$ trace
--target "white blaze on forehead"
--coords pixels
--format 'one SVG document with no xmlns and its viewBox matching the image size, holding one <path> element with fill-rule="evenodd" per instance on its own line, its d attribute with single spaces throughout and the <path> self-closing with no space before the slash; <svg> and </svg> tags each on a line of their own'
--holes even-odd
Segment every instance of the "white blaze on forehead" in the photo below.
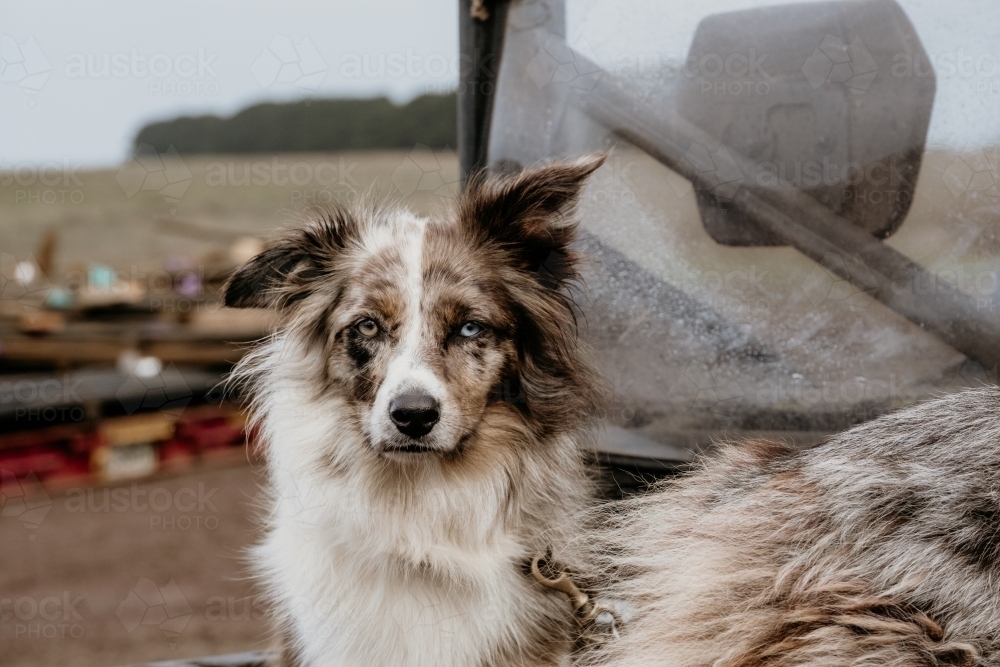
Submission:
<svg viewBox="0 0 1000 667">
<path fill-rule="evenodd" d="M 404 299 L 403 318 L 397 344 L 383 381 L 377 392 L 369 423 L 373 434 L 387 436 L 395 429 L 388 417 L 389 405 L 393 398 L 405 390 L 421 391 L 431 395 L 440 402 L 444 400 L 444 385 L 421 357 L 421 351 L 425 346 L 421 338 L 428 331 L 421 312 L 421 302 L 423 294 L 423 257 L 427 220 L 407 212 L 401 213 L 393 225 L 369 241 L 378 248 L 393 247 L 400 251 L 404 265 L 402 292 Z"/>
</svg>

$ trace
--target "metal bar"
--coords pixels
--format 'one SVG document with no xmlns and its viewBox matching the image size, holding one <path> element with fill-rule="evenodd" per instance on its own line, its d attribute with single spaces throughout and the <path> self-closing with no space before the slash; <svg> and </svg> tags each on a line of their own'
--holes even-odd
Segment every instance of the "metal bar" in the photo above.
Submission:
<svg viewBox="0 0 1000 667">
<path fill-rule="evenodd" d="M 487 162 L 487 143 L 492 113 L 492 106 L 499 66 L 509 0 L 459 0 L 460 77 L 458 99 L 458 150 L 463 187 L 469 175 L 485 167 Z"/>
<path fill-rule="evenodd" d="M 893 310 L 932 333 L 989 370 L 1000 366 L 1000 320 L 979 308 L 974 300 L 930 274 L 927 270 L 838 215 L 796 188 L 787 186 L 770 188 L 753 187 L 751 162 L 674 111 L 644 104 L 642 94 L 631 91 L 628 83 L 604 71 L 591 91 L 575 91 L 574 99 L 586 114 L 692 182 L 696 190 L 708 193 L 718 185 L 711 173 L 700 169 L 689 157 L 693 147 L 710 151 L 724 150 L 743 178 L 728 202 L 757 224 L 839 276 L 850 281 Z M 914 286 L 931 284 L 942 286 L 927 294 L 918 294 Z"/>
</svg>

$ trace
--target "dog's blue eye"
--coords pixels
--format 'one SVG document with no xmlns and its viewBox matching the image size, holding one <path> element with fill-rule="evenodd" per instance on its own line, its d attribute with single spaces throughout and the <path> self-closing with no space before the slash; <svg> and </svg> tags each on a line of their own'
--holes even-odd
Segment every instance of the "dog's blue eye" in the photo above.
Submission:
<svg viewBox="0 0 1000 667">
<path fill-rule="evenodd" d="M 378 334 L 379 330 L 378 324 L 374 320 L 366 319 L 359 322 L 356 326 L 357 330 L 363 335 L 367 337 L 373 337 Z"/>
<path fill-rule="evenodd" d="M 483 331 L 483 326 L 475 322 L 467 322 L 462 327 L 458 333 L 463 337 L 474 337 Z"/>
</svg>

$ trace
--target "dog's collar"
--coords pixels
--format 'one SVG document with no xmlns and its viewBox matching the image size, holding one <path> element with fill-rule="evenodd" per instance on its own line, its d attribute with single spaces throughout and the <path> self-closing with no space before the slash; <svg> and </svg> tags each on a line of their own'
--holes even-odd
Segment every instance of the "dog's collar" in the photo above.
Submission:
<svg viewBox="0 0 1000 667">
<path fill-rule="evenodd" d="M 580 638 L 588 643 L 599 643 L 618 636 L 618 630 L 622 624 L 621 618 L 617 611 L 609 605 L 595 601 L 575 584 L 567 568 L 561 567 L 546 556 L 536 556 L 531 560 L 530 571 L 532 578 L 542 586 L 562 593 L 568 596 L 573 608 L 573 617 L 580 629 Z M 556 576 L 550 578 L 543 573 L 543 569 Z"/>
</svg>

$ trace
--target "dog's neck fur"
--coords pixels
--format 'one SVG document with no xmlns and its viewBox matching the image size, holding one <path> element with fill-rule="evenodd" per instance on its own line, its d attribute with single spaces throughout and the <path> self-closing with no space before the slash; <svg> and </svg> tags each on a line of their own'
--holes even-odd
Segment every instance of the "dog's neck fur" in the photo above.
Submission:
<svg viewBox="0 0 1000 667">
<path fill-rule="evenodd" d="M 524 560 L 565 543 L 564 532 L 591 491 L 578 444 L 570 433 L 533 443 L 529 433 L 498 430 L 497 435 L 525 438 L 521 451 L 509 460 L 481 462 L 495 470 L 478 469 L 465 477 L 434 461 L 404 469 L 385 461 L 383 467 L 359 466 L 349 459 L 362 436 L 356 426 L 342 422 L 342 398 L 317 394 L 313 378 L 318 360 L 287 333 L 254 352 L 243 368 L 254 377 L 260 432 L 264 442 L 273 492 L 268 537 L 256 552 L 258 567 L 268 576 L 272 596 L 302 662 L 312 665 L 534 665 L 555 664 L 563 654 L 570 621 L 567 600 L 533 585 L 523 569 Z"/>
</svg>

